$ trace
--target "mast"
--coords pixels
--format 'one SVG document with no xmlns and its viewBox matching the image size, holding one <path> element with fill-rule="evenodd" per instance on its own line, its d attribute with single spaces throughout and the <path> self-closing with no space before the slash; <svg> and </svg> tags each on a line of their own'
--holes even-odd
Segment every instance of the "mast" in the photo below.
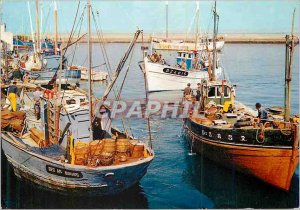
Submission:
<svg viewBox="0 0 300 210">
<path fill-rule="evenodd" d="M 40 17 L 40 31 L 41 35 L 40 33 L 40 38 L 41 40 L 43 37 L 43 29 L 42 31 L 43 27 L 43 5 L 41 2 Z M 40 50 L 39 48 L 40 52 L 42 48 L 42 41 L 40 40 Z"/>
<path fill-rule="evenodd" d="M 166 39 L 168 39 L 168 1 L 165 2 L 166 8 Z"/>
<path fill-rule="evenodd" d="M 217 56 L 216 45 L 217 29 L 217 19 L 216 4 L 216 0 L 215 2 L 214 9 L 213 14 L 214 12 L 214 24 L 213 41 L 213 63 L 212 74 L 212 78 L 210 79 L 215 80 L 215 73 L 217 61 Z"/>
<path fill-rule="evenodd" d="M 197 0 L 196 5 L 196 32 L 195 37 L 196 35 L 195 40 L 195 50 L 197 50 L 198 35 L 199 31 L 199 3 Z"/>
<path fill-rule="evenodd" d="M 36 46 L 34 33 L 32 21 L 31 14 L 30 4 L 29 1 L 27 3 L 29 15 L 30 25 L 32 39 L 33 45 L 34 53 L 36 56 L 37 51 L 36 53 Z"/>
<path fill-rule="evenodd" d="M 57 56 L 58 42 L 58 17 L 57 8 L 57 4 L 55 0 L 54 2 L 54 20 L 55 28 L 54 26 L 55 30 L 55 53 Z"/>
<path fill-rule="evenodd" d="M 291 100 L 291 90 L 292 70 L 292 63 L 294 48 L 294 26 L 295 8 L 294 10 L 292 20 L 292 32 L 291 37 L 288 35 L 286 35 L 286 48 L 285 67 L 285 104 L 284 102 L 285 107 L 284 118 L 285 122 L 288 122 L 290 117 L 290 112 L 291 112 L 290 108 Z"/>
<path fill-rule="evenodd" d="M 38 4 L 38 0 L 36 0 L 36 28 L 37 44 L 36 43 L 37 52 L 40 48 L 40 38 L 39 23 L 39 11 Z"/>
<path fill-rule="evenodd" d="M 87 5 L 88 26 L 88 88 L 89 106 L 89 113 L 90 129 L 90 137 L 91 141 L 93 137 L 92 124 L 92 117 L 93 119 L 92 110 L 92 89 L 91 78 L 92 62 L 92 58 L 91 54 L 92 52 L 91 43 L 90 38 L 91 40 L 91 35 L 90 18 L 90 13 L 91 7 L 90 0 L 88 0 Z"/>
<path fill-rule="evenodd" d="M 141 30 L 137 30 L 135 33 L 134 37 L 129 46 L 125 54 L 121 60 L 120 61 L 117 68 L 114 73 L 111 80 L 110 85 L 109 83 L 103 95 L 102 100 L 105 101 L 112 88 L 116 81 L 123 67 L 126 62 L 127 59 L 137 40 L 139 35 L 142 31 Z"/>
</svg>

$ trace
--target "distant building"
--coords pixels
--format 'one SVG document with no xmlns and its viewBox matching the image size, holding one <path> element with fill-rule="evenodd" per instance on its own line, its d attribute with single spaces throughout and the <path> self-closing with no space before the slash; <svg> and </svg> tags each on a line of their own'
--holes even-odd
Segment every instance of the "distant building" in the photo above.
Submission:
<svg viewBox="0 0 300 210">
<path fill-rule="evenodd" d="M 1 46 L 2 49 L 2 42 L 7 43 L 7 46 L 8 50 L 12 51 L 13 49 L 13 33 L 4 31 L 6 30 L 6 28 L 5 24 L 1 24 L 0 27 L 0 32 Z"/>
</svg>

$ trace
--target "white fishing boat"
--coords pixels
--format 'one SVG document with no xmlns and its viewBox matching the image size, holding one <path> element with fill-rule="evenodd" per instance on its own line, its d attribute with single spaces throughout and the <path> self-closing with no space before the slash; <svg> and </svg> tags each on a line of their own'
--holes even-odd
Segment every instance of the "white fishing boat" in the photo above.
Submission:
<svg viewBox="0 0 300 210">
<path fill-rule="evenodd" d="M 108 79 L 108 74 L 107 72 L 95 70 L 93 69 L 91 73 L 91 80 L 94 81 L 103 81 Z M 88 80 L 88 69 L 86 67 L 80 66 L 70 66 L 69 69 L 79 69 L 81 72 L 81 80 Z"/>
<path fill-rule="evenodd" d="M 193 64 L 198 55 L 198 52 L 193 51 L 191 52 L 178 52 L 177 65 L 171 66 L 163 62 L 155 62 L 151 61 L 151 57 L 148 56 L 143 59 L 145 60 L 139 63 L 141 70 L 146 74 L 147 86 L 149 92 L 160 91 L 183 90 L 189 82 L 191 84 L 191 88 L 196 89 L 198 83 L 203 79 L 209 79 L 210 66 L 209 61 L 198 58 L 197 67 Z M 222 73 L 222 68 L 216 64 L 215 73 L 216 77 L 220 77 Z M 181 68 L 180 65 L 183 59 L 185 60 L 186 68 Z"/>
</svg>

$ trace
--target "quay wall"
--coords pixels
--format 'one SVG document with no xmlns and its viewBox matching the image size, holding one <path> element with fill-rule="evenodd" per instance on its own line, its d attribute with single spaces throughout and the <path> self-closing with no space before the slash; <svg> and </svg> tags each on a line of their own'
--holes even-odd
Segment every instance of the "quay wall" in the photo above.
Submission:
<svg viewBox="0 0 300 210">
<path fill-rule="evenodd" d="M 247 43 L 276 44 L 280 44 L 285 43 L 285 34 L 219 34 L 218 37 L 223 37 L 226 43 Z M 124 33 L 103 33 L 104 41 L 108 43 L 127 43 L 131 41 L 133 37 L 133 32 L 132 34 Z M 169 34 L 168 38 L 171 39 L 191 41 L 194 41 L 194 36 L 189 36 L 187 38 L 185 34 Z M 150 42 L 152 34 L 144 33 L 142 39 L 142 36 L 139 37 L 138 42 L 141 43 L 141 42 L 148 43 Z M 59 40 L 65 43 L 69 40 L 69 34 L 59 34 Z M 96 34 L 91 35 L 91 41 L 95 43 L 100 41 Z M 165 38 L 165 34 L 155 34 L 154 37 Z M 54 35 L 50 34 L 46 37 L 54 40 Z M 87 42 L 86 36 L 78 42 Z M 299 36 L 297 33 L 296 38 L 296 43 L 299 43 Z M 73 41 L 79 37 L 73 37 Z"/>
</svg>

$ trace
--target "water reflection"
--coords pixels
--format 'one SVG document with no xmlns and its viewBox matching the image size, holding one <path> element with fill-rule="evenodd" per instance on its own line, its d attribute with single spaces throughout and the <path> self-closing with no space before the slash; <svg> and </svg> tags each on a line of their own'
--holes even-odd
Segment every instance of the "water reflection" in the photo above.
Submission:
<svg viewBox="0 0 300 210">
<path fill-rule="evenodd" d="M 187 167 L 183 174 L 183 181 L 188 183 L 213 200 L 215 207 L 213 208 L 294 208 L 299 206 L 299 175 L 294 175 L 291 185 L 290 193 L 279 190 L 256 179 L 237 172 L 233 169 L 227 169 L 218 165 L 211 161 L 199 155 L 187 156 L 185 156 Z M 189 148 L 188 143 L 185 143 L 187 148 Z"/>
<path fill-rule="evenodd" d="M 1 204 L 2 208 L 85 208 L 95 208 L 108 209 L 112 208 L 123 209 L 144 209 L 148 208 L 148 201 L 142 188 L 139 183 L 127 190 L 117 195 L 111 196 L 107 196 L 87 197 L 74 195 L 70 196 L 63 195 L 43 189 L 36 185 L 27 181 L 20 180 L 14 176 L 13 169 L 8 163 L 4 155 L 2 153 L 2 174 L 1 172 L 2 182 L 1 190 L 5 193 L 2 197 Z"/>
</svg>

